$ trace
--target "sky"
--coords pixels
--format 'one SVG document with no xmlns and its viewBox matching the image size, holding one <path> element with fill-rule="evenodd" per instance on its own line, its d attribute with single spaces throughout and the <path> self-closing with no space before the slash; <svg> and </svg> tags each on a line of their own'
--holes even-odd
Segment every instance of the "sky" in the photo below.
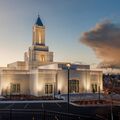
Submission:
<svg viewBox="0 0 120 120">
<path fill-rule="evenodd" d="M 0 0 L 0 66 L 6 66 L 6 64 L 11 63 L 15 61 L 18 61 L 23 60 L 24 56 L 24 52 L 28 50 L 29 46 L 31 46 L 32 42 L 32 27 L 36 21 L 38 14 L 40 15 L 42 21 L 46 28 L 46 45 L 48 45 L 50 50 L 54 52 L 54 61 L 77 62 L 88 64 L 99 63 L 100 61 L 95 54 L 95 52 L 89 47 L 80 42 L 81 37 L 84 32 L 88 31 L 96 26 L 96 24 L 101 22 L 105 20 L 111 20 L 111 21 L 119 23 L 120 19 L 120 9 L 119 4 L 120 6 L 120 0 Z"/>
</svg>

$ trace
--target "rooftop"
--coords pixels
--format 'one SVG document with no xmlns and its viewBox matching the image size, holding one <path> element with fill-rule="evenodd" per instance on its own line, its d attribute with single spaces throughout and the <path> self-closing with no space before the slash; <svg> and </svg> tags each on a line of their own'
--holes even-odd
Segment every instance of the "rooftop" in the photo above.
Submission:
<svg viewBox="0 0 120 120">
<path fill-rule="evenodd" d="M 39 26 L 43 26 L 43 24 L 41 20 L 39 14 L 37 20 L 35 24 Z"/>
</svg>

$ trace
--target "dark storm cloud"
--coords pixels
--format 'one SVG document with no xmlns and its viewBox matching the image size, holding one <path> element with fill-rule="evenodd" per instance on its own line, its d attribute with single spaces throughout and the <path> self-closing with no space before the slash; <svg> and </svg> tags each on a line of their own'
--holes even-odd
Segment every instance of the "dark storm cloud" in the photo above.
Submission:
<svg viewBox="0 0 120 120">
<path fill-rule="evenodd" d="M 84 32 L 80 40 L 81 42 L 90 47 L 94 50 L 98 58 L 99 58 L 103 61 L 102 62 L 114 64 L 116 65 L 120 65 L 120 25 L 112 23 L 111 21 L 107 21 L 100 23 L 96 25 L 93 29 L 87 32 Z"/>
</svg>

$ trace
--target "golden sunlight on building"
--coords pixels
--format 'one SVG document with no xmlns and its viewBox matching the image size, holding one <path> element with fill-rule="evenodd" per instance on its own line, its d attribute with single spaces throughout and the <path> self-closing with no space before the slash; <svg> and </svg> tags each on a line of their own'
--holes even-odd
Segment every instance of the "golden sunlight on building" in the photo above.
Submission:
<svg viewBox="0 0 120 120">
<path fill-rule="evenodd" d="M 102 77 L 102 72 L 100 71 L 90 70 L 90 66 L 89 65 L 77 64 L 70 64 L 63 62 L 54 62 L 53 59 L 53 52 L 49 51 L 49 47 L 45 45 L 45 27 L 42 22 L 39 16 L 38 16 L 37 20 L 34 26 L 33 27 L 33 35 L 32 44 L 29 48 L 28 51 L 25 52 L 24 57 L 24 61 L 17 61 L 13 63 L 8 64 L 7 67 L 3 68 L 1 66 L 0 71 L 0 94 L 3 95 L 11 94 L 16 95 L 23 94 L 39 96 L 47 95 L 51 95 L 59 93 L 64 94 L 68 92 L 68 68 L 70 73 L 69 85 L 70 87 L 69 92 L 72 93 L 87 93 L 98 92 L 100 87 L 101 92 L 103 88 Z"/>
</svg>

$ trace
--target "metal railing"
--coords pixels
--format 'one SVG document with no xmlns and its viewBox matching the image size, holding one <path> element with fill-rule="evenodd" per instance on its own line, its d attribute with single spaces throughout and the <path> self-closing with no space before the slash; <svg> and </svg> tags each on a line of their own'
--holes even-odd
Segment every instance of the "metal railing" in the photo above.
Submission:
<svg viewBox="0 0 120 120">
<path fill-rule="evenodd" d="M 100 118 L 98 118 L 94 116 L 85 116 L 72 114 L 64 113 L 56 112 L 48 111 L 40 110 L 36 110 L 20 109 L 8 109 L 10 110 L 6 109 L 2 109 L 1 111 L 0 109 L 0 120 L 103 120 Z"/>
</svg>

